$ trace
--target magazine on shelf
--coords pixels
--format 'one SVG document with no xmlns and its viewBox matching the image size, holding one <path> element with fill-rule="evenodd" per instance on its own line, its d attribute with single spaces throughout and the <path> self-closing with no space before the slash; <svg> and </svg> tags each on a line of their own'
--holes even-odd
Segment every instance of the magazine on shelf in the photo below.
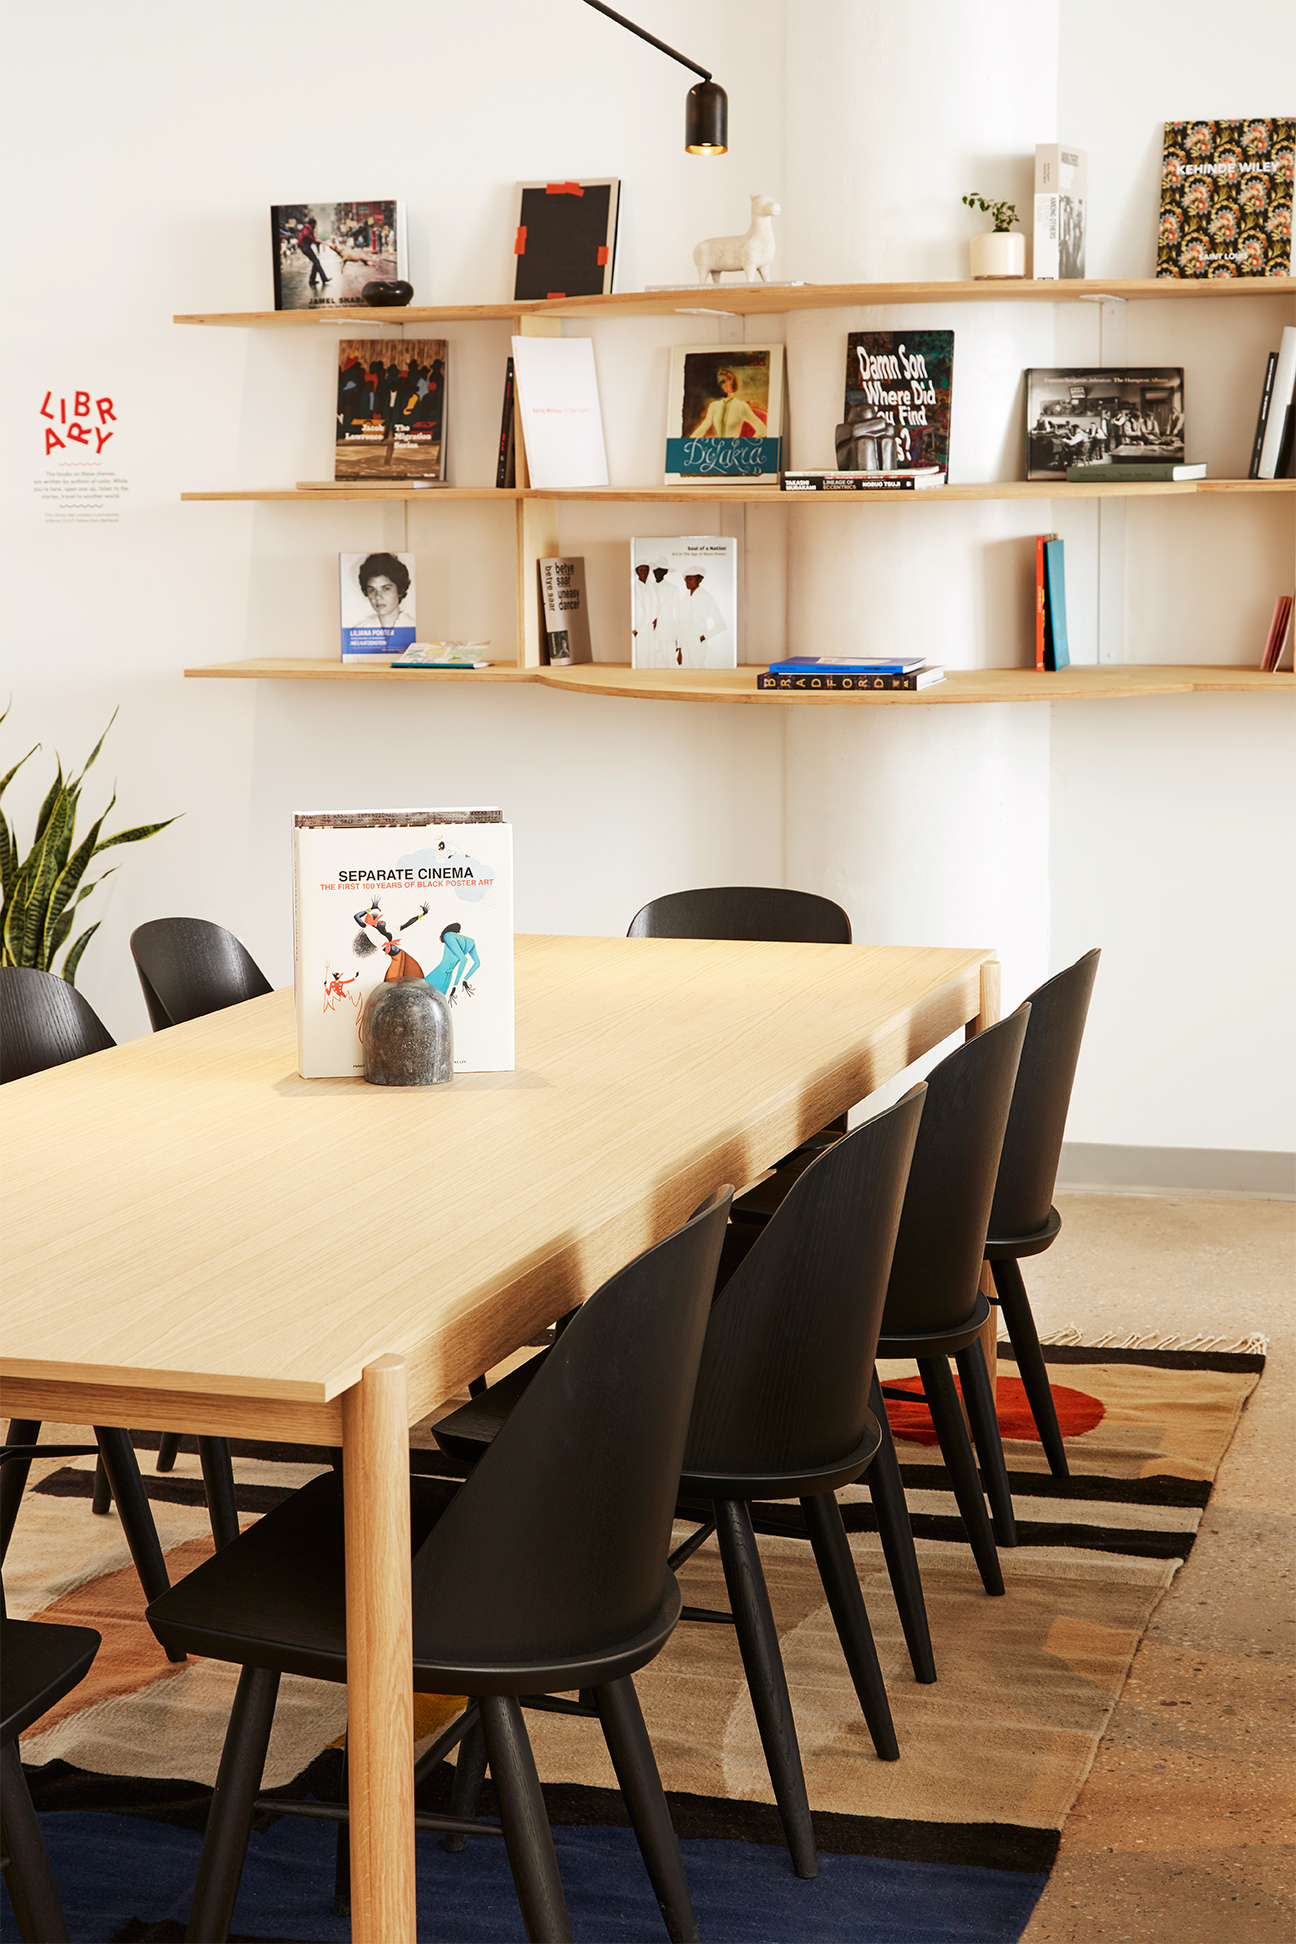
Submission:
<svg viewBox="0 0 1296 1944">
<path fill-rule="evenodd" d="M 843 422 L 836 427 L 835 441 L 838 470 L 873 474 L 948 473 L 954 342 L 953 330 L 850 332 L 847 342 Z"/>
<path fill-rule="evenodd" d="M 1184 371 L 1177 367 L 1029 368 L 1026 373 L 1027 479 L 1065 479 L 1069 467 L 1098 461 L 1185 464 L 1184 427 Z"/>
<path fill-rule="evenodd" d="M 518 183 L 513 251 L 515 260 L 514 300 L 526 300 L 608 294 L 614 286 L 620 184 L 617 178 Z"/>
<path fill-rule="evenodd" d="M 737 540 L 718 535 L 634 538 L 631 543 L 632 664 L 635 669 L 668 668 L 735 668 L 737 664 Z"/>
<path fill-rule="evenodd" d="M 549 663 L 556 666 L 591 662 L 592 658 L 584 557 L 548 557 L 538 560 L 546 651 Z"/>
<path fill-rule="evenodd" d="M 446 449 L 446 386 L 448 346 L 445 340 L 388 338 L 342 339 L 339 344 L 336 412 L 335 479 L 339 481 L 379 484 L 387 481 L 444 482 Z"/>
<path fill-rule="evenodd" d="M 1085 225 L 1087 190 L 1087 153 L 1069 144 L 1038 144 L 1035 158 L 1034 222 L 1032 272 L 1034 279 L 1082 279 L 1085 274 Z"/>
<path fill-rule="evenodd" d="M 515 380 L 515 409 L 520 418 L 530 487 L 544 489 L 580 489 L 608 485 L 608 471 L 592 342 L 589 338 L 518 337 L 512 339 Z"/>
<path fill-rule="evenodd" d="M 380 551 L 339 554 L 341 657 L 343 663 L 381 661 L 390 662 L 415 643 L 417 636 L 414 556 Z"/>
<path fill-rule="evenodd" d="M 364 304 L 363 289 L 367 283 L 408 280 L 408 252 L 405 205 L 395 200 L 299 203 L 271 206 L 274 306 L 276 310 L 328 309 Z"/>
<path fill-rule="evenodd" d="M 1293 147 L 1296 143 L 1296 116 L 1230 120 L 1194 120 L 1165 123 L 1156 276 L 1179 279 L 1284 276 L 1292 274 Z"/>
<path fill-rule="evenodd" d="M 514 1015 L 511 829 L 497 808 L 468 808 L 296 814 L 293 819 L 296 1000 L 299 1070 L 304 1079 L 352 1077 L 363 1073 L 363 1009 L 368 993 L 381 982 L 419 978 L 440 990 L 452 1006 L 454 1073 L 511 1070 L 514 1065 Z"/>
<path fill-rule="evenodd" d="M 783 422 L 784 346 L 775 344 L 731 346 L 674 346 L 671 353 L 665 475 L 666 484 L 732 479 L 737 483 L 778 485 Z"/>
</svg>

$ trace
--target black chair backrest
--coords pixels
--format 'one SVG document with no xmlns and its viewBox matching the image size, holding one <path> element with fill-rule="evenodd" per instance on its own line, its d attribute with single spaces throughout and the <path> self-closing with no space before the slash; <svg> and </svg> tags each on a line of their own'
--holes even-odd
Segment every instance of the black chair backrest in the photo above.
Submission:
<svg viewBox="0 0 1296 1944">
<path fill-rule="evenodd" d="M 725 1187 L 679 1229 L 621 1270 L 579 1308 L 456 1498 L 415 1555 L 412 1574 L 416 1637 L 431 1636 L 442 1659 L 515 1664 L 556 1656 L 565 1659 L 632 1638 L 653 1623 L 661 1608 L 672 1523 L 695 1381 L 732 1193 Z"/>
<path fill-rule="evenodd" d="M 273 989 L 239 939 L 224 927 L 205 919 L 177 917 L 149 921 L 132 932 L 130 945 L 153 1028 L 158 1031 L 268 993 Z"/>
<path fill-rule="evenodd" d="M 766 942 L 851 943 L 851 925 L 845 910 L 828 899 L 800 891 L 762 887 L 714 887 L 667 894 L 644 906 L 632 921 L 626 936 Z"/>
<path fill-rule="evenodd" d="M 1023 1047 L 1000 1161 L 989 1226 L 990 1236 L 1023 1236 L 1044 1227 L 1049 1217 L 1072 1088 L 1100 954 L 1096 948 L 1028 996 L 1031 1013 Z"/>
<path fill-rule="evenodd" d="M 116 1045 L 87 1000 L 62 978 L 34 968 L 0 967 L 0 1083 L 18 1079 Z"/>
<path fill-rule="evenodd" d="M 713 1474 L 804 1471 L 848 1457 L 862 1442 L 880 1323 L 907 1176 L 927 1090 L 920 1084 L 891 1108 L 836 1142 L 799 1177 L 730 1279 L 711 1311 L 687 1446 L 685 1470 Z"/>
<path fill-rule="evenodd" d="M 908 1182 L 882 1322 L 882 1337 L 930 1334 L 958 1328 L 970 1318 L 975 1306 L 995 1181 L 1021 1048 L 1031 1010 L 1025 1003 L 1013 1015 L 956 1049 L 927 1076 L 927 1097 Z"/>
</svg>

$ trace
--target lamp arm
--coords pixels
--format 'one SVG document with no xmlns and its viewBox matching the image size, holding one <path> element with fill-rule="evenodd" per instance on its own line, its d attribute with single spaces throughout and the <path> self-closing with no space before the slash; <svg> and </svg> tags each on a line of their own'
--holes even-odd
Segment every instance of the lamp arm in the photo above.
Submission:
<svg viewBox="0 0 1296 1944">
<path fill-rule="evenodd" d="M 706 81 L 712 81 L 712 74 L 616 11 L 601 0 L 583 0 L 586 4 L 608 17 L 684 66 L 698 74 Z"/>
</svg>

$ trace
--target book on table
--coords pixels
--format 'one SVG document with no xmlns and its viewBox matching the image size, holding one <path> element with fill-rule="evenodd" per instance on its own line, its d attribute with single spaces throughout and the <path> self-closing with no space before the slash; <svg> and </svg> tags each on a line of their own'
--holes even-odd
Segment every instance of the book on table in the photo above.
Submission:
<svg viewBox="0 0 1296 1944">
<path fill-rule="evenodd" d="M 417 638 L 415 573 L 415 556 L 378 550 L 368 553 L 339 554 L 339 594 L 341 633 L 341 658 L 344 663 L 389 662 L 414 645 Z"/>
<path fill-rule="evenodd" d="M 513 251 L 515 260 L 514 300 L 526 300 L 606 294 L 613 290 L 619 210 L 619 179 L 608 178 L 577 181 L 529 182 L 518 183 Z"/>
<path fill-rule="evenodd" d="M 338 482 L 373 484 L 388 482 L 441 483 L 445 480 L 448 344 L 442 339 L 348 339 L 339 342 L 336 412 L 335 477 Z"/>
<path fill-rule="evenodd" d="M 514 1008 L 511 828 L 494 807 L 295 814 L 293 819 L 296 1004 L 299 1070 L 303 1078 L 345 1078 L 363 1074 L 362 1010 L 369 992 L 379 983 L 420 978 L 441 991 L 453 1009 L 454 1072 L 507 1071 L 514 1067 Z"/>
<path fill-rule="evenodd" d="M 1026 369 L 1026 468 L 1028 480 L 1065 479 L 1069 467 L 1101 461 L 1184 465 L 1184 373 L 1182 367 L 1088 367 Z"/>
<path fill-rule="evenodd" d="M 908 331 L 857 331 L 848 334 L 843 417 L 834 434 L 838 470 L 871 474 L 948 473 L 954 342 L 952 330 L 918 330 Z"/>
<path fill-rule="evenodd" d="M 271 206 L 274 307 L 277 311 L 342 308 L 364 304 L 363 290 L 366 283 L 408 280 L 408 252 L 405 204 L 391 199 L 354 202 L 306 202 Z"/>
<path fill-rule="evenodd" d="M 631 658 L 634 669 L 712 669 L 737 667 L 737 539 L 705 535 L 664 538 L 656 536 L 631 539 Z"/>
<path fill-rule="evenodd" d="M 584 557 L 545 557 L 538 561 L 546 652 L 551 665 L 561 666 L 592 662 L 592 655 Z"/>
<path fill-rule="evenodd" d="M 588 338 L 559 338 L 520 336 L 512 338 L 515 384 L 515 408 L 521 428 L 531 487 L 544 490 L 581 489 L 608 485 L 609 478 L 592 341 Z"/>
<path fill-rule="evenodd" d="M 1296 117 L 1289 116 L 1166 122 L 1164 134 L 1156 272 L 1157 278 L 1204 279 L 1289 276 L 1292 271 L 1292 154 L 1296 133 Z"/>
<path fill-rule="evenodd" d="M 1035 155 L 1032 274 L 1036 280 L 1079 279 L 1085 276 L 1085 228 L 1087 189 L 1087 153 L 1069 144 L 1037 144 Z"/>
</svg>

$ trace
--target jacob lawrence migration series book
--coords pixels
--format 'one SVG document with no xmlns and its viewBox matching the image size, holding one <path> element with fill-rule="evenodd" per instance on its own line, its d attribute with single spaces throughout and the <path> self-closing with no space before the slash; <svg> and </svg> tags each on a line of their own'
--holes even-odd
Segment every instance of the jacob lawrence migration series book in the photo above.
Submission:
<svg viewBox="0 0 1296 1944">
<path fill-rule="evenodd" d="M 948 470 L 954 341 L 953 331 L 850 332 L 847 343 L 844 416 L 836 431 L 837 465 L 842 472 L 909 473 L 935 467 L 942 475 Z"/>
<path fill-rule="evenodd" d="M 323 202 L 276 205 L 271 210 L 275 310 L 326 308 L 363 304 L 363 287 L 370 282 L 389 282 L 408 279 L 405 205 L 397 201 L 372 200 L 356 202 Z"/>
<path fill-rule="evenodd" d="M 294 816 L 294 922 L 299 1070 L 303 1078 L 346 1078 L 363 1073 L 363 1008 L 368 992 L 384 980 L 421 979 L 437 987 L 452 1006 L 455 1073 L 514 1069 L 514 1005 L 511 830 L 496 807 L 298 814 Z"/>
<path fill-rule="evenodd" d="M 1292 272 L 1293 153 L 1296 148 L 1296 116 L 1171 122 L 1165 124 L 1156 274 L 1157 278 L 1208 278 L 1286 276 Z"/>
<path fill-rule="evenodd" d="M 339 346 L 336 417 L 335 479 L 373 482 L 415 480 L 445 480 L 447 343 L 441 339 L 341 339 Z"/>
</svg>

